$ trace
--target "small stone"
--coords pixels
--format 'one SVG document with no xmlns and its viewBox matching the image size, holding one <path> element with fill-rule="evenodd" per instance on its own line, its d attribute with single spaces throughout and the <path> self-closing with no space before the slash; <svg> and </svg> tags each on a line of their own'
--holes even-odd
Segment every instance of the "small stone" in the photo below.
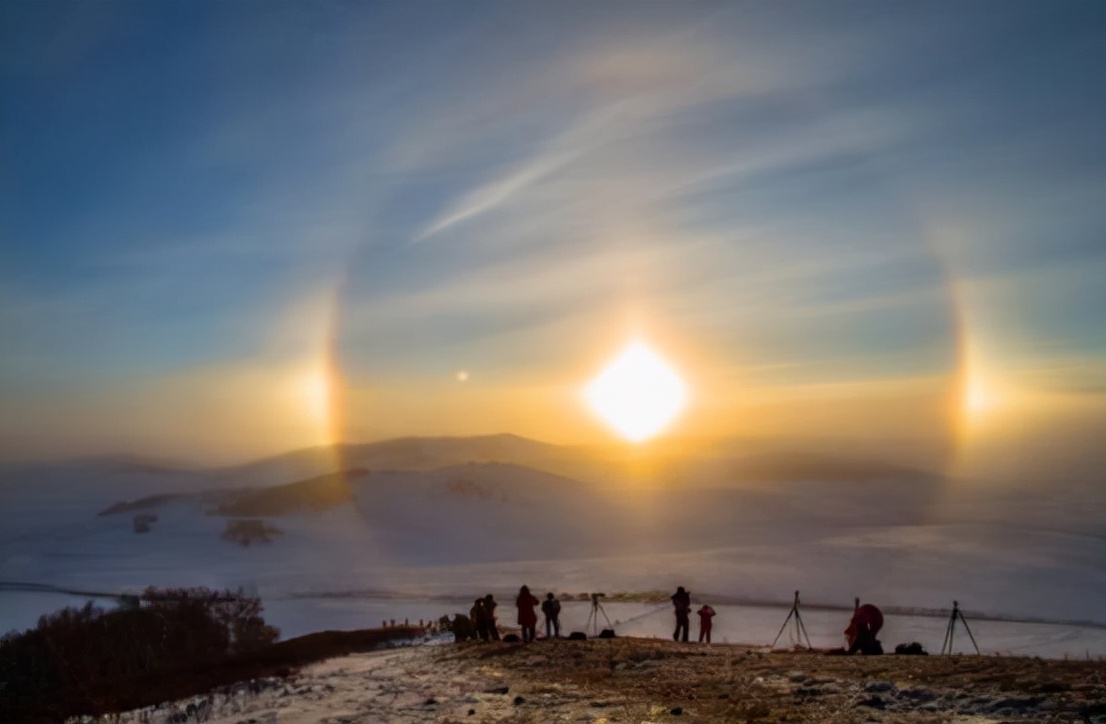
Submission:
<svg viewBox="0 0 1106 724">
<path fill-rule="evenodd" d="M 684 712 L 683 708 L 679 706 L 670 709 L 671 715 L 676 716 L 681 716 Z"/>
<path fill-rule="evenodd" d="M 468 716 L 472 716 L 475 715 L 476 711 L 475 709 L 471 708 L 470 708 L 467 713 Z"/>
<path fill-rule="evenodd" d="M 520 705 L 524 703 L 526 701 L 524 697 L 520 696 L 516 696 L 513 701 L 514 705 Z"/>
<path fill-rule="evenodd" d="M 995 701 L 992 705 L 992 709 L 1023 709 L 1036 707 L 1040 703 L 1040 699 L 1034 698 L 1006 698 Z"/>
<path fill-rule="evenodd" d="M 886 709 L 886 702 L 880 696 L 873 696 L 857 702 L 857 706 L 860 706 L 878 709 Z"/>
<path fill-rule="evenodd" d="M 506 694 L 510 691 L 508 686 L 501 686 L 490 688 L 485 690 L 485 693 L 498 694 Z"/>
<path fill-rule="evenodd" d="M 920 703 L 932 701 L 939 697 L 934 693 L 923 689 L 905 689 L 898 692 L 897 698 L 901 699 L 905 699 Z"/>
<path fill-rule="evenodd" d="M 881 681 L 875 681 L 868 684 L 863 690 L 868 693 L 879 692 L 885 692 L 893 690 L 896 686 L 890 681 L 883 680 Z"/>
<path fill-rule="evenodd" d="M 804 672 L 800 671 L 792 671 L 787 674 L 788 679 L 792 682 L 796 683 L 800 683 L 807 680 L 808 676 Z"/>
</svg>

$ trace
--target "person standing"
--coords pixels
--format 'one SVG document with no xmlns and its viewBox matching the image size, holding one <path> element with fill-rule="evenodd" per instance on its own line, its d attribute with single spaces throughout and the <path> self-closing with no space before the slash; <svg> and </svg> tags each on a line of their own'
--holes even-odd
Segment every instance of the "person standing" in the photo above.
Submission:
<svg viewBox="0 0 1106 724">
<path fill-rule="evenodd" d="M 470 610 L 470 616 L 476 635 L 481 641 L 488 641 L 488 630 L 482 598 L 476 598 L 473 605 Z"/>
<path fill-rule="evenodd" d="M 560 636 L 559 614 L 561 609 L 561 605 L 552 592 L 549 592 L 545 601 L 542 602 L 542 609 L 545 619 L 546 634 L 547 638 Z"/>
<path fill-rule="evenodd" d="M 673 640 L 687 642 L 689 635 L 689 622 L 691 606 L 690 595 L 681 585 L 671 599 L 674 606 L 676 618 L 676 628 L 673 635 Z"/>
<path fill-rule="evenodd" d="M 700 619 L 700 625 L 698 642 L 702 643 L 705 639 L 706 644 L 711 642 L 712 620 L 716 613 L 713 608 L 704 603 L 697 613 Z"/>
<path fill-rule="evenodd" d="M 483 606 L 484 620 L 486 625 L 489 638 L 496 641 L 500 640 L 495 613 L 498 604 L 494 599 L 493 595 L 490 593 L 483 598 Z"/>
<path fill-rule="evenodd" d="M 516 602 L 518 613 L 518 622 L 522 629 L 522 638 L 524 643 L 532 642 L 535 638 L 537 619 L 535 608 L 539 603 L 538 599 L 532 595 L 528 587 L 524 584 L 520 589 Z"/>
</svg>

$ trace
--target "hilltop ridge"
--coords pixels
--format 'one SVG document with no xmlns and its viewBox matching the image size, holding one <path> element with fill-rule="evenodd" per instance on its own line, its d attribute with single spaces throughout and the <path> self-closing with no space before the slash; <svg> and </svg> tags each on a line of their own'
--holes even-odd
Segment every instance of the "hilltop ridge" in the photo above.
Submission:
<svg viewBox="0 0 1106 724">
<path fill-rule="evenodd" d="M 209 721 L 227 724 L 249 718 L 296 716 L 304 719 L 411 722 L 433 721 L 651 721 L 686 718 L 690 721 L 895 722 L 1106 721 L 1106 689 L 1102 685 L 1100 661 L 1049 661 L 1022 657 L 941 656 L 896 656 L 850 657 L 766 651 L 744 645 L 699 645 L 652 639 L 619 638 L 587 641 L 539 640 L 533 644 L 483 643 L 400 648 L 338 656 L 280 676 L 259 679 L 185 700 L 122 715 L 120 721 L 166 722 L 174 715 L 201 714 Z"/>
</svg>

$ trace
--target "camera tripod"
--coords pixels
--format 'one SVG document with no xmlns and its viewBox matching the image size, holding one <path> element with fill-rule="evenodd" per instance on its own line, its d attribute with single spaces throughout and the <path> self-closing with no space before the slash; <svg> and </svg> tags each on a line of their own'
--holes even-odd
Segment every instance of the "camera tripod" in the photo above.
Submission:
<svg viewBox="0 0 1106 724">
<path fill-rule="evenodd" d="M 794 638 L 801 641 L 799 634 L 806 640 L 808 650 L 813 650 L 799 611 L 799 591 L 795 591 L 794 601 L 791 609 L 780 630 L 770 648 L 774 649 L 780 637 L 793 617 L 795 622 Z"/>
<path fill-rule="evenodd" d="M 598 635 L 599 629 L 598 617 L 600 613 L 606 621 L 608 627 L 614 627 L 607 615 L 602 605 L 598 599 L 606 594 L 593 593 L 590 595 L 592 604 L 585 630 L 590 630 L 593 637 Z"/>
<path fill-rule="evenodd" d="M 954 635 L 957 619 L 962 623 L 975 649 L 977 655 L 981 653 L 963 615 L 958 606 L 958 602 L 954 600 L 954 604 L 950 616 L 941 653 L 943 654 L 953 654 L 953 643 Z"/>
</svg>

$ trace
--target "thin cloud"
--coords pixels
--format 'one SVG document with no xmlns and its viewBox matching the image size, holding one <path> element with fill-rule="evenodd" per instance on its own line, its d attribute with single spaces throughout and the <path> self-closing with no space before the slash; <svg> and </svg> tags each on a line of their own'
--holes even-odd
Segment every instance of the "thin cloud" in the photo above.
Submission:
<svg viewBox="0 0 1106 724">
<path fill-rule="evenodd" d="M 564 166 L 576 155 L 572 152 L 553 152 L 536 157 L 505 177 L 496 180 L 469 193 L 415 238 L 415 242 L 421 242 L 457 224 L 493 209 L 510 200 L 512 196 L 531 185 L 540 181 Z"/>
</svg>

